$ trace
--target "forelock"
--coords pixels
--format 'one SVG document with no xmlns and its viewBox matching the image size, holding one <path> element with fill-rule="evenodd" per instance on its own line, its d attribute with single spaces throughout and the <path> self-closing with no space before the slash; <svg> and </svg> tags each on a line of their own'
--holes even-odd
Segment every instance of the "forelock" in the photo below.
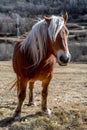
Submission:
<svg viewBox="0 0 87 130">
<path fill-rule="evenodd" d="M 58 34 L 61 29 L 64 25 L 64 19 L 61 17 L 57 16 L 53 16 L 52 15 L 51 20 L 48 30 L 49 35 L 52 41 L 55 41 Z"/>
</svg>

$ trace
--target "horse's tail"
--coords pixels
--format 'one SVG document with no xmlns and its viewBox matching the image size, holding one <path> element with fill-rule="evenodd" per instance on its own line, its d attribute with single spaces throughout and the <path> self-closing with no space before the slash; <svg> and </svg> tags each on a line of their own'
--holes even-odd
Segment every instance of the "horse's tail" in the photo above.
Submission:
<svg viewBox="0 0 87 130">
<path fill-rule="evenodd" d="M 17 84 L 17 80 L 12 81 L 14 82 L 10 88 L 11 91 Z"/>
<path fill-rule="evenodd" d="M 20 76 L 17 75 L 17 79 L 14 80 L 12 85 L 10 89 L 11 91 L 13 87 L 14 89 L 14 87 L 17 88 L 20 86 Z"/>
</svg>

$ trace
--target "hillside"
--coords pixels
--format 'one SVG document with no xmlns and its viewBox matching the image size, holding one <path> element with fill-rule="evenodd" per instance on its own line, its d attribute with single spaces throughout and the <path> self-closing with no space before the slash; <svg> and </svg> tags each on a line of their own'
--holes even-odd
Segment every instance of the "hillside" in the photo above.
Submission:
<svg viewBox="0 0 87 130">
<path fill-rule="evenodd" d="M 79 13 L 79 14 L 83 13 L 86 13 L 87 11 L 87 0 L 49 0 L 51 1 L 45 0 L 6 0 L 8 1 L 4 0 L 0 0 L 0 12 L 5 13 L 9 13 L 10 10 L 11 12 L 15 11 L 22 15 L 23 16 L 35 15 L 40 14 L 53 14 L 51 13 L 55 14 L 54 13 L 58 14 L 62 12 L 63 11 L 67 11 L 71 13 L 76 13 L 74 14 Z"/>
<path fill-rule="evenodd" d="M 13 51 L 14 45 L 17 41 L 20 38 L 25 36 L 26 38 L 27 33 L 25 32 L 29 32 L 34 24 L 35 23 L 40 19 L 43 18 L 44 15 L 49 16 L 53 14 L 55 15 L 59 15 L 63 14 L 63 12 L 67 11 L 69 16 L 68 24 L 67 25 L 70 32 L 69 39 L 70 48 L 72 55 L 72 60 L 75 61 L 87 61 L 87 50 L 86 52 L 87 47 L 86 42 L 87 44 L 87 0 L 45 0 L 4 0 L 0 0 L 0 53 L 0 60 L 7 60 L 11 59 Z M 78 50 L 75 52 L 73 51 Z"/>
<path fill-rule="evenodd" d="M 17 25 L 18 25 L 21 31 L 20 32 L 22 35 L 25 31 L 29 31 L 30 28 L 33 23 L 37 20 L 45 15 L 50 15 L 54 14 L 57 15 L 61 15 L 65 12 L 68 12 L 69 16 L 69 22 L 87 22 L 87 0 L 54 0 L 49 0 L 51 1 L 45 0 L 6 0 L 0 0 L 0 33 L 11 33 L 16 34 L 16 29 Z M 30 19 L 31 18 L 33 19 Z"/>
</svg>

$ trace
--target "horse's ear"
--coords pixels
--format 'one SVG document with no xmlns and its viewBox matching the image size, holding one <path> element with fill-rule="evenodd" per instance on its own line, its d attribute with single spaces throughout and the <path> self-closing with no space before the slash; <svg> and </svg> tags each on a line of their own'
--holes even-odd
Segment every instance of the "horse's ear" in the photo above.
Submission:
<svg viewBox="0 0 87 130">
<path fill-rule="evenodd" d="M 68 17 L 68 13 L 66 12 L 63 16 L 65 24 L 67 23 Z"/>
<path fill-rule="evenodd" d="M 50 24 L 51 20 L 51 18 L 45 16 L 44 18 L 47 24 Z"/>
</svg>

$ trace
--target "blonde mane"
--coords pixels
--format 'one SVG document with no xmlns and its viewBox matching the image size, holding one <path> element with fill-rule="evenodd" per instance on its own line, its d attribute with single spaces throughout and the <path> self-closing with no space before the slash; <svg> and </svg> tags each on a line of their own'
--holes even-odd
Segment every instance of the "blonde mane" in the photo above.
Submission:
<svg viewBox="0 0 87 130">
<path fill-rule="evenodd" d="M 47 24 L 45 20 L 42 20 L 38 22 L 33 26 L 31 31 L 28 35 L 26 39 L 24 41 L 21 47 L 22 51 L 23 49 L 25 53 L 27 50 L 30 57 L 31 55 L 34 64 L 32 65 L 38 65 L 45 56 L 46 56 L 47 52 L 48 43 L 47 42 L 47 38 L 48 34 L 50 38 L 53 42 L 55 41 L 58 34 L 61 29 L 64 25 L 64 21 L 62 17 L 52 16 L 51 19 L 50 25 Z"/>
</svg>

